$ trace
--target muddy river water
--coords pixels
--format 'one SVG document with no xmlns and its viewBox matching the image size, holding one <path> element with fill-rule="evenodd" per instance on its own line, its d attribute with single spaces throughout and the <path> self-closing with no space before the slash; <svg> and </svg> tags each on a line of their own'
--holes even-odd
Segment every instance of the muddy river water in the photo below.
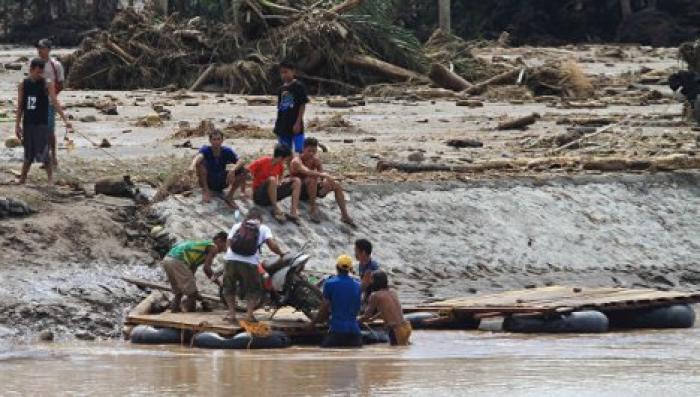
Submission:
<svg viewBox="0 0 700 397">
<path fill-rule="evenodd" d="M 369 395 L 454 396 L 469 395 L 560 396 L 695 396 L 700 392 L 700 329 L 680 330 L 560 336 L 531 336 L 484 332 L 415 331 L 412 347 L 369 346 L 357 351 L 331 350 L 303 347 L 269 351 L 215 351 L 175 347 L 138 346 L 120 342 L 35 344 L 27 347 L 0 346 L 0 395 L 184 395 Z"/>
</svg>

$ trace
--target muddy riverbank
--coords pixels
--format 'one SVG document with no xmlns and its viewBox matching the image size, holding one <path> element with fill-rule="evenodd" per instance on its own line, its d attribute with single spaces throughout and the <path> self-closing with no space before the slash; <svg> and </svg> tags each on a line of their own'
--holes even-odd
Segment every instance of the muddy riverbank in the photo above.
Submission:
<svg viewBox="0 0 700 397">
<path fill-rule="evenodd" d="M 561 47 L 482 48 L 474 55 L 487 62 L 537 66 L 550 62 L 575 62 L 594 87 L 593 99 L 582 101 L 550 96 L 534 96 L 526 86 L 494 86 L 463 104 L 453 93 L 417 90 L 400 85 L 367 95 L 348 109 L 331 107 L 326 97 L 313 97 L 307 112 L 308 134 L 319 138 L 329 151 L 320 154 L 328 171 L 339 177 L 349 192 L 350 210 L 360 226 L 356 231 L 340 225 L 332 199 L 323 200 L 323 224 L 273 225 L 274 234 L 290 249 L 304 248 L 312 255 L 311 270 L 331 272 L 333 257 L 351 250 L 355 238 L 368 237 L 377 243 L 376 258 L 392 273 L 392 280 L 407 303 L 507 289 L 558 284 L 696 289 L 700 282 L 700 178 L 695 171 L 660 173 L 648 171 L 603 174 L 580 167 L 542 166 L 474 172 L 408 173 L 377 170 L 378 160 L 457 166 L 556 156 L 655 159 L 674 155 L 696 160 L 700 136 L 696 126 L 681 117 L 683 106 L 662 83 L 678 66 L 676 49 L 636 46 L 582 45 Z M 35 338 L 42 330 L 53 330 L 59 338 L 117 337 L 124 310 L 144 297 L 147 293 L 118 279 L 119 275 L 165 281 L 157 263 L 164 245 L 148 235 L 152 225 L 162 225 L 173 240 L 205 237 L 232 225 L 234 215 L 219 202 L 202 206 L 197 187 L 183 186 L 184 192 L 142 209 L 130 200 L 93 196 L 94 183 L 102 177 L 128 175 L 150 195 L 164 183 L 182 174 L 199 146 L 206 143 L 206 131 L 197 127 L 211 123 L 226 131 L 226 144 L 233 146 L 245 161 L 270 152 L 273 144 L 274 98 L 163 90 L 93 91 L 68 90 L 60 94 L 78 132 L 66 136 L 59 121 L 59 186 L 52 191 L 40 187 L 45 181 L 43 172 L 35 167 L 29 178 L 32 187 L 19 189 L 11 184 L 21 164 L 22 148 L 0 147 L 0 196 L 23 200 L 39 211 L 24 218 L 0 219 L 0 238 L 0 337 Z M 16 86 L 23 76 L 23 70 L 0 70 L 0 134 L 3 142 L 12 136 Z M 22 66 L 35 52 L 32 48 L 9 47 L 0 49 L 0 63 Z M 497 130 L 502 121 L 535 113 L 541 116 L 525 130 Z M 459 148 L 446 144 L 455 139 L 478 141 L 482 146 Z M 566 133 L 582 137 L 578 144 L 561 148 L 559 143 Z M 609 128 L 596 135 L 590 132 L 612 122 Z M 109 147 L 96 147 L 105 139 Z"/>
<path fill-rule="evenodd" d="M 612 286 L 691 290 L 700 286 L 700 223 L 700 175 L 696 173 L 671 173 L 652 175 L 613 175 L 539 179 L 531 178 L 469 182 L 354 185 L 349 187 L 350 207 L 360 226 L 355 230 L 341 225 L 331 199 L 322 201 L 323 222 L 320 226 L 304 220 L 301 226 L 269 222 L 274 234 L 289 249 L 302 249 L 312 255 L 309 269 L 331 273 L 333 259 L 342 252 L 351 252 L 354 239 L 367 236 L 376 243 L 375 257 L 391 272 L 392 280 L 405 302 L 412 303 L 484 292 L 560 284 L 584 286 Z M 0 270 L 5 281 L 0 289 L 3 336 L 29 336 L 48 329 L 63 337 L 117 337 L 125 309 L 144 297 L 146 293 L 120 280 L 120 276 L 140 277 L 159 282 L 166 281 L 157 265 L 158 254 L 148 233 L 149 226 L 162 224 L 172 241 L 207 235 L 230 228 L 235 216 L 219 202 L 203 205 L 198 194 L 187 197 L 176 195 L 152 206 L 150 218 L 128 201 L 99 196 L 54 202 L 30 217 L 3 221 L 2 229 L 8 241 L 2 247 L 13 259 Z M 200 284 L 213 293 L 217 292 L 200 274 Z M 45 239 L 58 229 L 64 239 Z"/>
</svg>

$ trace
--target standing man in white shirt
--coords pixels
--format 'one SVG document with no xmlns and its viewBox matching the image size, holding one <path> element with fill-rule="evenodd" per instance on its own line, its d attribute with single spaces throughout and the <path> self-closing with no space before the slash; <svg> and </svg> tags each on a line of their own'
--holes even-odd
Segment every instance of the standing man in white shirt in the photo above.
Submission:
<svg viewBox="0 0 700 397">
<path fill-rule="evenodd" d="M 255 322 L 254 312 L 259 304 L 263 291 L 261 276 L 258 270 L 258 266 L 260 262 L 260 252 L 262 245 L 266 244 L 271 251 L 280 256 L 284 254 L 275 240 L 269 227 L 262 224 L 262 213 L 254 207 L 248 213 L 244 221 L 233 226 L 228 235 L 228 247 L 225 257 L 223 292 L 228 307 L 229 313 L 223 320 L 233 323 L 237 323 L 236 314 L 236 293 L 237 283 L 240 282 L 245 294 L 247 314 L 246 321 Z"/>
<path fill-rule="evenodd" d="M 50 52 L 52 47 L 52 42 L 48 39 L 41 39 L 36 46 L 39 57 L 46 62 L 44 69 L 43 78 L 49 83 L 53 83 L 55 91 L 57 97 L 64 87 L 65 78 L 63 65 L 57 59 L 50 56 Z M 58 166 L 56 151 L 55 116 L 55 108 L 49 103 L 49 137 L 50 153 L 54 168 Z"/>
</svg>

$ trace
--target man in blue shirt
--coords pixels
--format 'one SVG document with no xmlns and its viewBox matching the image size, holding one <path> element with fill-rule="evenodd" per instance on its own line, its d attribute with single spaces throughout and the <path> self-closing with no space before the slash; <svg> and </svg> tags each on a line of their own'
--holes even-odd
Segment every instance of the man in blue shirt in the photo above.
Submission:
<svg viewBox="0 0 700 397">
<path fill-rule="evenodd" d="M 337 260 L 336 266 L 337 276 L 332 277 L 325 282 L 323 289 L 324 300 L 317 316 L 311 325 L 327 320 L 330 314 L 329 327 L 329 332 L 320 347 L 362 347 L 362 338 L 357 318 L 360 310 L 361 290 L 359 281 L 349 275 L 352 270 L 352 259 L 346 255 L 341 255 Z"/>
<path fill-rule="evenodd" d="M 199 184 L 202 189 L 202 201 L 206 203 L 211 202 L 211 192 L 222 193 L 225 188 L 230 186 L 229 191 L 224 198 L 227 205 L 233 209 L 239 208 L 233 199 L 235 191 L 240 187 L 243 194 L 244 192 L 247 173 L 237 154 L 229 147 L 223 145 L 223 134 L 220 130 L 216 129 L 209 133 L 210 145 L 204 145 L 199 152 L 193 161 L 191 168 L 196 171 Z M 229 164 L 235 164 L 235 168 L 231 170 L 226 169 Z"/>
<path fill-rule="evenodd" d="M 362 291 L 363 291 L 363 297 L 362 302 L 366 303 L 370 295 L 371 295 L 372 273 L 379 270 L 379 264 L 372 257 L 373 246 L 371 242 L 366 239 L 359 239 L 355 241 L 355 256 L 358 261 L 358 273 L 360 278 Z"/>
</svg>

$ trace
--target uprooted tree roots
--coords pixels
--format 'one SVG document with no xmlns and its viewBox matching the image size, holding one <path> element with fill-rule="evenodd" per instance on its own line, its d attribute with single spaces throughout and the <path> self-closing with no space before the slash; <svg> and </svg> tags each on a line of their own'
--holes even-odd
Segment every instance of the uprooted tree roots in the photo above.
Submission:
<svg viewBox="0 0 700 397">
<path fill-rule="evenodd" d="M 272 92 L 279 82 L 276 66 L 281 60 L 291 60 L 299 66 L 301 77 L 307 80 L 312 90 L 344 93 L 357 90 L 366 84 L 395 81 L 397 78 L 392 69 L 383 74 L 381 61 L 420 73 L 424 71 L 427 62 L 416 39 L 407 31 L 380 23 L 380 16 L 367 18 L 364 14 L 374 12 L 375 8 L 363 11 L 362 7 L 380 7 L 381 0 L 348 0 L 328 10 L 320 8 L 319 3 L 299 0 L 304 6 L 303 11 L 285 12 L 284 24 L 273 27 L 266 22 L 253 35 L 246 24 L 204 23 L 201 18 L 181 21 L 175 14 L 160 22 L 150 15 L 127 9 L 116 16 L 109 29 L 85 39 L 78 51 L 64 60 L 69 70 L 68 84 L 75 88 L 108 89 L 158 88 L 173 85 L 180 88 L 213 84 L 229 92 L 259 94 Z M 379 69 L 369 70 L 351 66 L 351 61 L 358 57 L 371 60 L 370 66 L 380 64 Z M 242 5 L 248 13 L 259 2 L 252 0 Z M 357 14 L 347 14 L 355 9 L 359 10 Z"/>
</svg>

